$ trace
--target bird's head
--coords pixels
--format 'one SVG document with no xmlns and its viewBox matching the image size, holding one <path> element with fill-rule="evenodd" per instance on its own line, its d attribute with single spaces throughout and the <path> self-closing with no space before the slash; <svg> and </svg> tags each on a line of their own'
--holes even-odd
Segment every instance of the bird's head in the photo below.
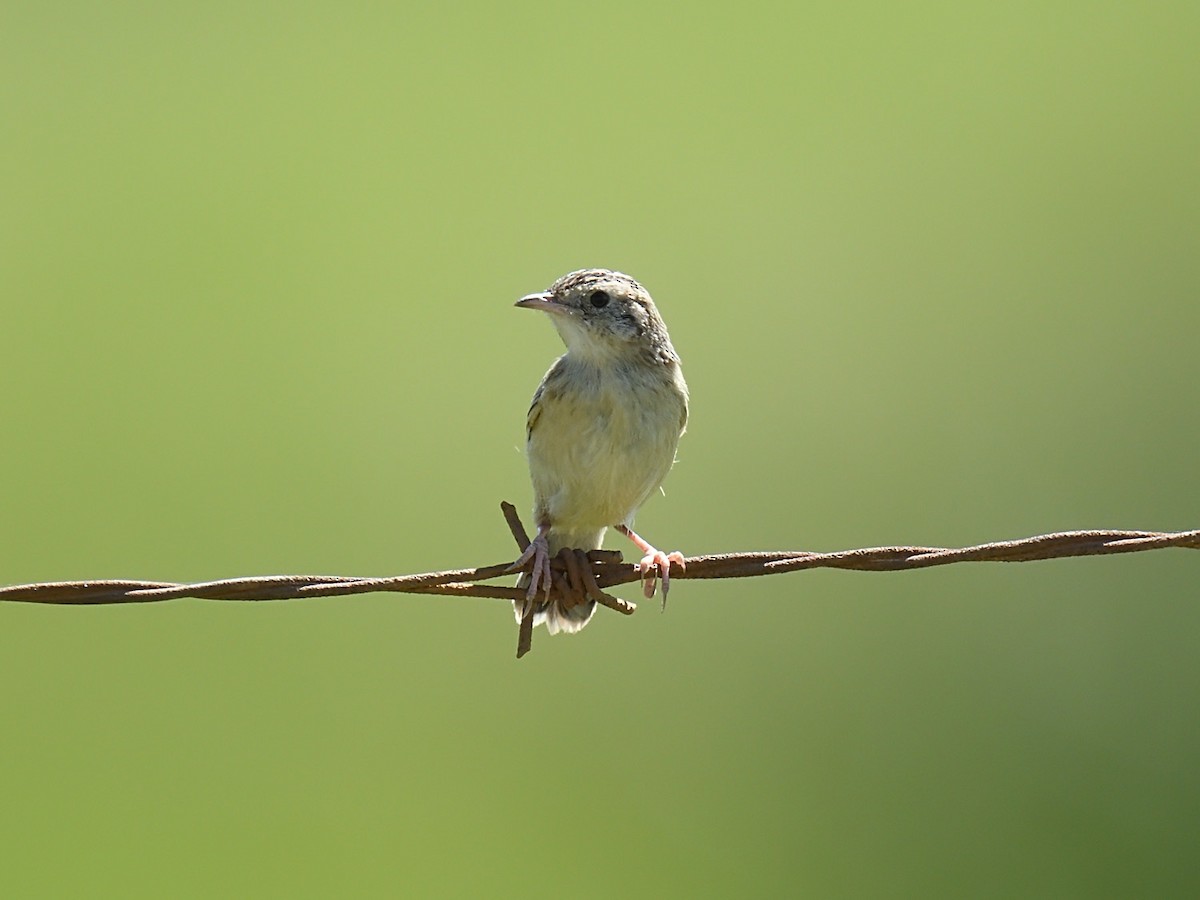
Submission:
<svg viewBox="0 0 1200 900">
<path fill-rule="evenodd" d="M 598 362 L 631 357 L 661 363 L 676 362 L 678 358 L 673 349 L 664 323 L 646 289 L 634 279 L 622 273 L 604 269 L 584 269 L 567 274 L 553 283 L 548 290 L 525 296 L 515 304 L 519 307 L 542 310 L 548 314 L 570 352 Z"/>
</svg>

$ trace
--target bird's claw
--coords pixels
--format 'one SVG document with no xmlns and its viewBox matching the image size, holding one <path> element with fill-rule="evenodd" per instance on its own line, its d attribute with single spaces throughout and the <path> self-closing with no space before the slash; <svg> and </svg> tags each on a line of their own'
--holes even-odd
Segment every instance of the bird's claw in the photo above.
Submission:
<svg viewBox="0 0 1200 900">
<path fill-rule="evenodd" d="M 648 599 L 653 598 L 656 588 L 656 577 L 661 575 L 662 583 L 662 603 L 665 610 L 670 580 L 670 570 L 672 563 L 677 564 L 682 571 L 686 571 L 685 559 L 681 551 L 674 551 L 668 554 L 651 547 L 639 563 L 639 570 L 642 576 L 643 590 L 644 596 Z"/>
<path fill-rule="evenodd" d="M 548 539 L 540 532 L 526 548 L 518 559 L 509 567 L 510 571 L 517 571 L 523 568 L 532 558 L 533 562 L 530 568 L 530 582 L 527 589 L 526 600 L 533 600 L 541 587 L 548 596 L 552 586 Z"/>
</svg>

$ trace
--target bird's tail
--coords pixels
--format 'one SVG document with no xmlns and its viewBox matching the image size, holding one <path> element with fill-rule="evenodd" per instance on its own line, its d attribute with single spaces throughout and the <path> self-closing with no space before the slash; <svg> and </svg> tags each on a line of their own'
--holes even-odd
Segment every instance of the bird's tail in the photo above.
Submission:
<svg viewBox="0 0 1200 900">
<path fill-rule="evenodd" d="M 527 611 L 532 604 L 534 626 L 544 624 L 550 634 L 565 633 L 575 633 L 583 629 L 591 619 L 597 605 L 595 601 L 587 600 L 566 608 L 558 599 L 547 601 L 541 590 L 533 599 L 513 600 L 515 616 L 519 625 Z M 560 532 L 552 528 L 547 535 L 550 553 L 552 558 L 564 547 L 594 549 L 600 546 L 604 531 Z M 526 589 L 531 581 L 528 573 L 522 573 L 516 586 Z"/>
<path fill-rule="evenodd" d="M 522 621 L 528 608 L 532 605 L 534 626 L 545 624 L 549 634 L 578 632 L 588 624 L 595 610 L 596 601 L 585 601 L 565 609 L 558 599 L 546 601 L 540 591 L 539 595 L 531 600 L 527 599 L 513 601 L 515 616 L 518 623 Z M 529 576 L 523 574 L 518 582 L 518 588 L 528 588 Z"/>
</svg>

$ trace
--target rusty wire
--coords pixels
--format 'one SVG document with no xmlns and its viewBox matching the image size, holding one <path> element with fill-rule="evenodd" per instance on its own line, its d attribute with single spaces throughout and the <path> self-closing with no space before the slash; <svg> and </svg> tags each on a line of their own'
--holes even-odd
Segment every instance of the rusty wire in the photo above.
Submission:
<svg viewBox="0 0 1200 900">
<path fill-rule="evenodd" d="M 1136 552 L 1172 547 L 1200 549 L 1200 530 L 1169 533 L 1120 530 L 1085 530 L 1047 534 L 956 549 L 914 546 L 875 547 L 828 553 L 801 551 L 748 552 L 687 557 L 684 567 L 672 566 L 671 580 L 754 577 L 817 568 L 831 568 L 875 572 L 908 570 L 964 562 L 1016 562 Z M 381 578 L 345 576 L 257 576 L 187 584 L 131 580 L 104 580 L 43 583 L 0 587 L 0 601 L 66 605 L 85 605 L 153 602 L 184 598 L 244 601 L 280 600 L 377 592 L 396 592 L 520 600 L 525 589 L 476 583 L 511 575 L 511 561 L 487 566 Z M 638 565 L 624 562 L 618 551 L 593 550 L 585 553 L 594 580 L 578 557 L 568 561 L 564 555 L 552 561 L 554 580 L 551 596 L 565 597 L 571 603 L 590 598 L 626 615 L 634 612 L 634 605 L 603 592 L 604 588 L 642 580 Z M 500 505 L 519 548 L 523 550 L 529 540 L 514 506 L 504 502 Z M 519 628 L 518 657 L 529 651 L 533 623 L 528 617 Z"/>
</svg>

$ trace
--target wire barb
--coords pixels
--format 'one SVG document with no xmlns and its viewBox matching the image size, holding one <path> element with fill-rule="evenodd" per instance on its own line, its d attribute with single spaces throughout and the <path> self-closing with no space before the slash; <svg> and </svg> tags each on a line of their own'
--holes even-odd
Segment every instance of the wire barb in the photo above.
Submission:
<svg viewBox="0 0 1200 900">
<path fill-rule="evenodd" d="M 1200 550 L 1200 530 L 1168 533 L 1120 530 L 1084 530 L 1048 534 L 1017 540 L 995 542 L 957 549 L 915 546 L 866 548 L 828 553 L 801 551 L 750 552 L 687 557 L 681 571 L 672 570 L 672 580 L 754 577 L 817 568 L 831 568 L 876 572 L 909 570 L 963 562 L 1016 562 L 1137 552 L 1174 547 Z M 511 561 L 481 567 L 380 578 L 340 576 L 256 576 L 188 584 L 131 580 L 103 580 L 42 583 L 0 587 L 0 601 L 69 605 L 91 605 L 150 602 L 187 598 L 233 601 L 264 601 L 385 592 L 522 600 L 526 589 L 476 583 L 510 574 Z M 625 563 L 618 551 L 593 550 L 567 558 L 563 553 L 550 561 L 554 579 L 549 599 L 565 599 L 570 603 L 589 598 L 626 615 L 633 613 L 634 605 L 605 593 L 604 588 L 643 580 L 638 564 Z M 501 509 L 520 552 L 530 541 L 514 506 L 503 501 Z M 518 632 L 517 658 L 530 651 L 532 639 L 532 611 L 523 617 Z"/>
</svg>

